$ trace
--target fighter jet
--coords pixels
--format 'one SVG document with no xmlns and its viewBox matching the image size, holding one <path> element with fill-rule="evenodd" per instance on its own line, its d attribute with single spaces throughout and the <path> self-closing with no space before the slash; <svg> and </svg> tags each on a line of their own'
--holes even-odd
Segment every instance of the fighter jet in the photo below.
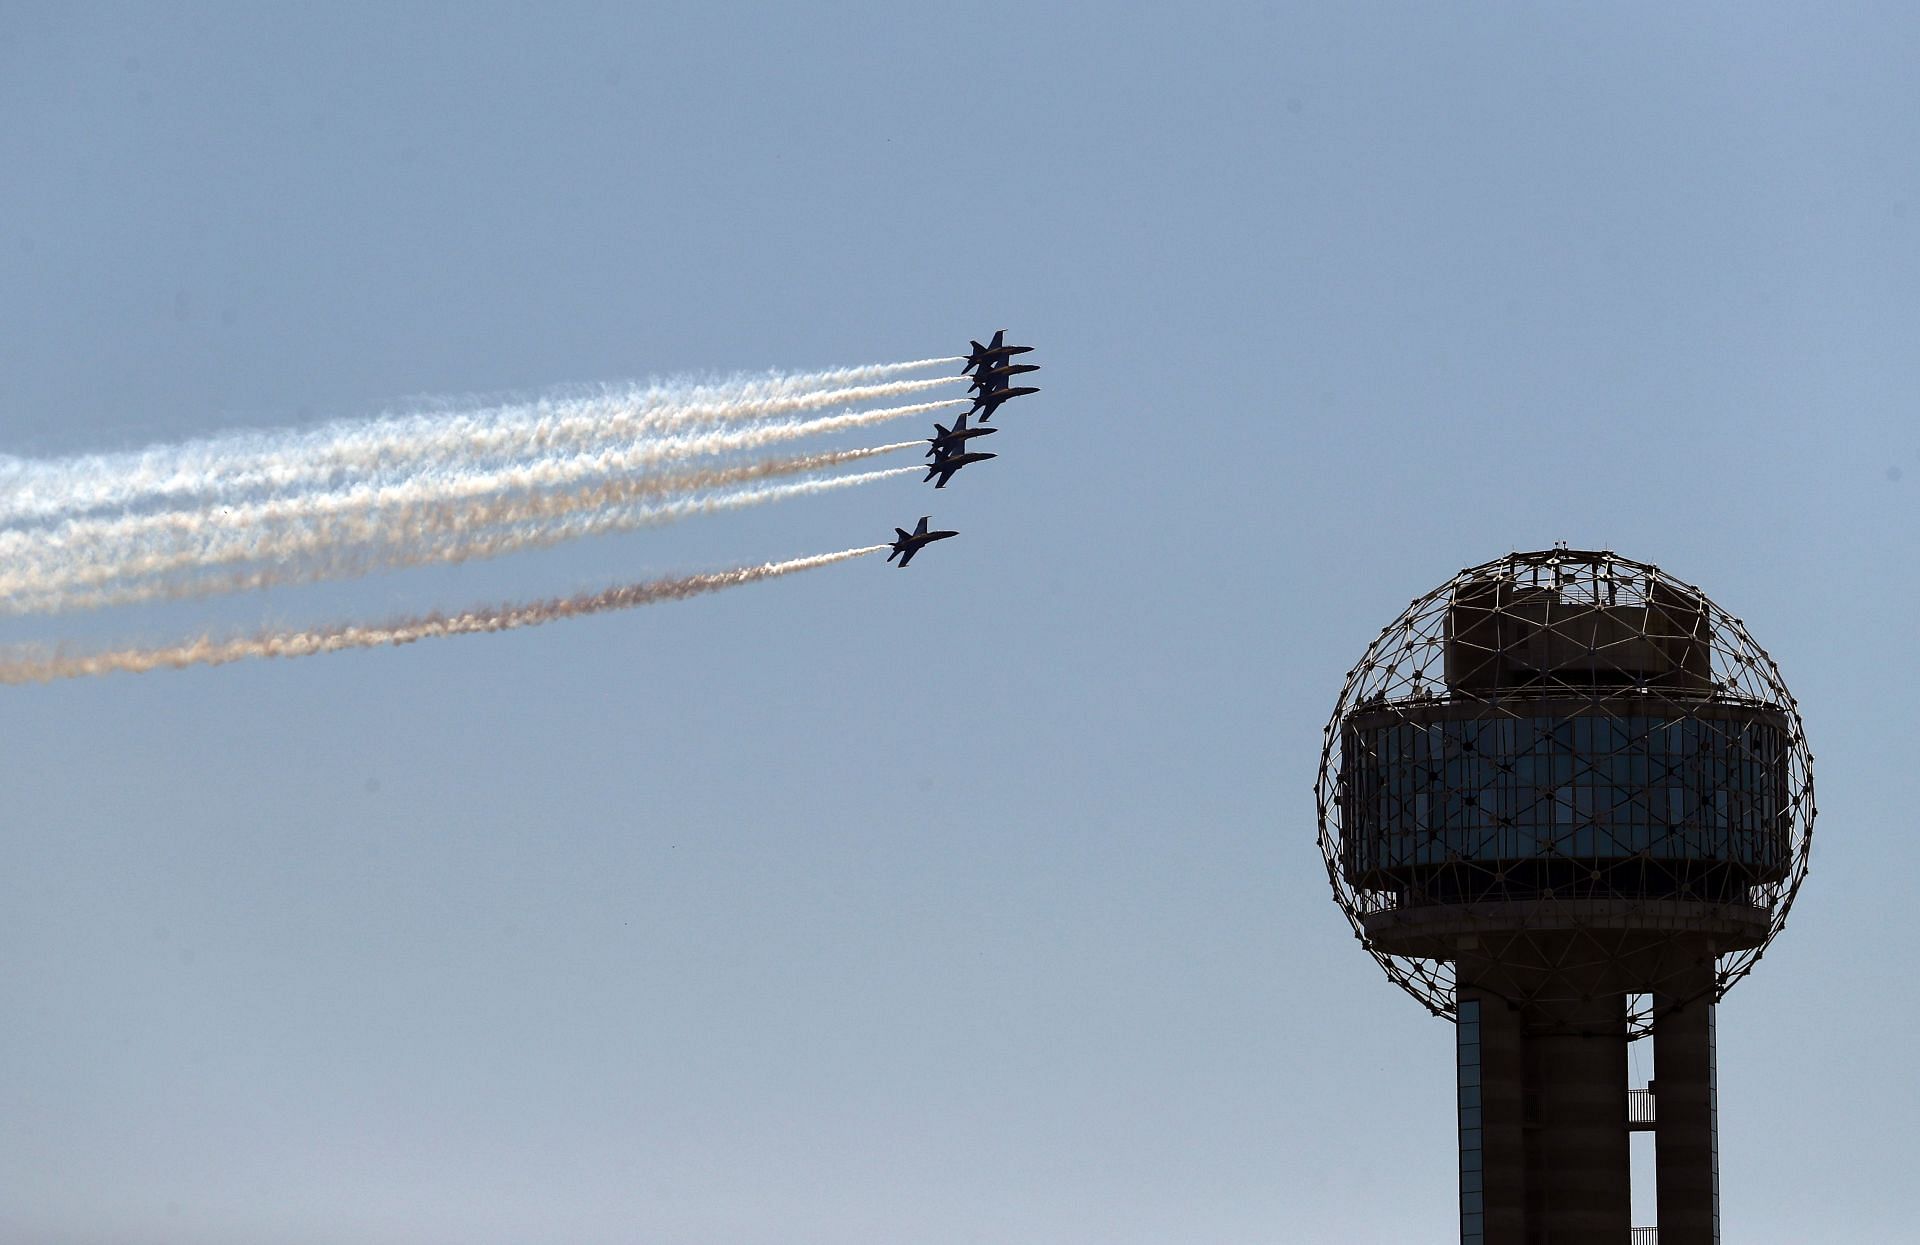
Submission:
<svg viewBox="0 0 1920 1245">
<path fill-rule="evenodd" d="M 970 341 L 971 352 L 966 358 L 961 374 L 969 372 L 980 366 L 996 366 L 1006 362 L 1011 355 L 1029 352 L 1034 348 L 1026 346 L 1004 346 L 1005 329 L 995 332 L 989 344 L 983 346 L 978 340 Z"/>
<path fill-rule="evenodd" d="M 891 543 L 891 552 L 887 560 L 890 564 L 896 556 L 900 556 L 899 567 L 904 569 L 918 550 L 928 543 L 956 536 L 958 531 L 928 531 L 929 516 L 923 516 L 912 533 L 896 527 L 897 539 Z"/>
<path fill-rule="evenodd" d="M 971 415 L 978 412 L 982 422 L 989 421 L 1000 405 L 1014 397 L 1023 396 L 1039 392 L 1038 387 L 1021 386 L 1005 388 L 977 395 L 973 399 L 974 405 L 967 414 Z"/>
<path fill-rule="evenodd" d="M 1007 387 L 1011 376 L 1040 370 L 1039 365 L 1008 364 L 991 370 L 983 369 L 977 373 L 969 387 L 970 391 L 991 392 L 998 389 Z"/>
<path fill-rule="evenodd" d="M 937 474 L 940 478 L 935 488 L 943 488 L 955 472 L 961 468 L 972 463 L 997 457 L 997 453 L 967 452 L 937 456 L 934 462 L 928 466 L 928 475 L 923 478 L 923 482 L 932 481 Z"/>
<path fill-rule="evenodd" d="M 968 416 L 963 414 L 950 431 L 946 426 L 935 423 L 937 436 L 929 439 L 930 447 L 925 456 L 940 456 L 963 451 L 964 442 L 973 437 L 995 433 L 999 429 L 988 427 L 967 427 Z"/>
</svg>

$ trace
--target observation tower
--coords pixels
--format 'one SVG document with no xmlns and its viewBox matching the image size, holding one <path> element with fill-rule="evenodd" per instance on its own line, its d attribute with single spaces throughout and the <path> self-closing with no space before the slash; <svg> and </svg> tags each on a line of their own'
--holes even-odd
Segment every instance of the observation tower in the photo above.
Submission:
<svg viewBox="0 0 1920 1245">
<path fill-rule="evenodd" d="M 1778 935 L 1806 871 L 1815 808 L 1810 756 L 1797 706 L 1773 662 L 1740 623 L 1693 586 L 1612 553 L 1559 549 L 1515 554 L 1465 570 L 1413 603 L 1380 633 L 1350 673 L 1326 730 L 1317 785 L 1319 840 L 1335 896 L 1359 939 L 1390 978 L 1434 1013 L 1455 1019 L 1462 1245 L 1624 1245 L 1657 1239 L 1631 1223 L 1631 1131 L 1653 1132 L 1658 1245 L 1715 1245 L 1719 1238 L 1714 1006 Z M 1644 1089 L 1629 1086 L 1628 1044 L 1644 1037 L 1653 1046 L 1653 1078 Z"/>
</svg>

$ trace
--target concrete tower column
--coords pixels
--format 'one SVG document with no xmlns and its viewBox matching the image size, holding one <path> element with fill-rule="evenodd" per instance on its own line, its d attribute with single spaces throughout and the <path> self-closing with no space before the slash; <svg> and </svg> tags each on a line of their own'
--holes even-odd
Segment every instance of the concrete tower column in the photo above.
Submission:
<svg viewBox="0 0 1920 1245">
<path fill-rule="evenodd" d="M 1718 1245 L 1717 1113 L 1714 1045 L 1713 962 L 1709 955 L 1684 984 L 1676 980 L 1673 994 L 1654 996 L 1655 1131 L 1658 1222 L 1660 1245 Z M 1681 1002 L 1688 994 L 1697 992 L 1697 997 Z"/>
<path fill-rule="evenodd" d="M 1625 997 L 1617 995 L 1549 1009 L 1528 1009 L 1526 1094 L 1536 1102 L 1536 1125 L 1530 1129 L 1528 1188 L 1532 1222 L 1542 1233 L 1540 1240 L 1558 1245 L 1618 1245 L 1630 1235 L 1631 1152 L 1625 1117 L 1628 1087 Z"/>
<path fill-rule="evenodd" d="M 1458 1002 L 1478 1002 L 1478 1106 L 1484 1245 L 1619 1245 L 1629 1236 L 1631 1159 L 1626 1120 L 1627 1074 L 1625 996 L 1605 995 L 1581 1003 L 1516 1004 L 1496 993 L 1467 960 L 1458 966 Z M 1462 1098 L 1462 1146 L 1469 1136 L 1466 1097 Z"/>
</svg>

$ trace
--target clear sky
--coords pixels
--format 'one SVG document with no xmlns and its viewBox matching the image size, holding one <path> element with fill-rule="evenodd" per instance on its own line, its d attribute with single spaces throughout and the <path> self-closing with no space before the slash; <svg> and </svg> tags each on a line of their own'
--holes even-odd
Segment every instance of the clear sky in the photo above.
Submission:
<svg viewBox="0 0 1920 1245">
<path fill-rule="evenodd" d="M 1804 707 L 1820 784 L 1813 873 L 1787 932 L 1720 1013 L 1721 1181 L 1728 1241 L 1904 1240 L 1916 1219 L 1914 993 L 1894 958 L 1920 936 L 1912 789 L 1920 384 L 1920 19 L 1908 5 L 1725 5 L 875 6 L 4 6 L 0 29 L 0 454 L 53 455 L 407 408 L 409 400 L 661 375 L 914 359 L 1004 325 L 1038 347 L 1046 392 L 1006 412 L 999 457 L 936 496 L 909 480 L 483 565 L 54 625 L 75 637 L 466 604 L 868 543 L 927 512 L 964 531 L 899 575 L 875 558 L 695 601 L 514 633 L 287 662 L 5 689 L 0 717 L 0 1238 L 22 1241 L 244 1243 L 1444 1242 L 1455 1238 L 1450 1032 L 1384 981 L 1329 900 L 1310 798 L 1321 730 L 1348 666 L 1406 602 L 1469 563 L 1558 541 L 1614 549 L 1702 585 L 1774 653 Z"/>
</svg>

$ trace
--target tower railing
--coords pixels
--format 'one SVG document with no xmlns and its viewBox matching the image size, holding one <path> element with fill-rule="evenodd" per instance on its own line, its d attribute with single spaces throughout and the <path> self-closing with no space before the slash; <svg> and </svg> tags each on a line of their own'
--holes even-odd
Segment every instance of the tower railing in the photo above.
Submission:
<svg viewBox="0 0 1920 1245">
<path fill-rule="evenodd" d="M 1628 1091 L 1627 1112 L 1628 1129 L 1636 1131 L 1645 1131 L 1653 1129 L 1656 1123 L 1656 1101 L 1653 1089 L 1632 1089 Z"/>
</svg>

